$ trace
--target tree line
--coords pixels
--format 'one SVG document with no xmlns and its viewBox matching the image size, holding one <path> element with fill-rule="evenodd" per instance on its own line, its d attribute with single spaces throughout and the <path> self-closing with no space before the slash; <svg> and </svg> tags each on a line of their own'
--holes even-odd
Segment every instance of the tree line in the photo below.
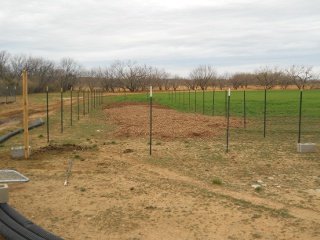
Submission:
<svg viewBox="0 0 320 240">
<path fill-rule="evenodd" d="M 252 73 L 241 72 L 230 74 L 226 73 L 222 75 L 218 75 L 216 69 L 210 65 L 201 65 L 190 70 L 188 78 L 183 78 L 178 75 L 169 74 L 166 70 L 144 64 L 140 64 L 135 61 L 115 61 L 108 66 L 98 67 L 87 69 L 72 58 L 63 58 L 58 62 L 39 57 L 33 57 L 22 54 L 12 55 L 4 49 L 0 53 L 0 89 L 11 87 L 17 88 L 21 87 L 21 74 L 24 69 L 28 72 L 28 76 L 29 92 L 36 93 L 45 91 L 47 86 L 53 91 L 66 91 L 72 88 L 81 90 L 86 89 L 92 90 L 98 88 L 111 92 L 120 91 L 125 91 L 134 92 L 147 90 L 151 85 L 161 91 L 170 89 L 177 90 L 190 89 L 194 90 L 198 89 L 205 90 L 208 88 L 223 89 L 230 87 L 233 89 L 253 87 L 271 89 L 280 86 L 283 90 L 292 85 L 299 89 L 310 88 L 320 88 L 319 76 L 314 72 L 312 67 L 307 67 L 303 65 L 292 65 L 286 69 L 282 69 L 275 67 L 261 67 Z"/>
</svg>

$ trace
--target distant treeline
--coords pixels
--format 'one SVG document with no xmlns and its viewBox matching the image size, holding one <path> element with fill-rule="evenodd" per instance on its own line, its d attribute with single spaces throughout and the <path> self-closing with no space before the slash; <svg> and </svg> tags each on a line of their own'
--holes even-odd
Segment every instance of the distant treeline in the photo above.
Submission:
<svg viewBox="0 0 320 240">
<path fill-rule="evenodd" d="M 169 74 L 166 70 L 144 64 L 140 64 L 134 61 L 115 61 L 108 66 L 101 66 L 87 69 L 72 58 L 63 58 L 58 62 L 39 57 L 26 56 L 24 54 L 12 55 L 3 49 L 0 53 L 0 88 L 2 93 L 9 89 L 17 89 L 17 94 L 21 89 L 21 74 L 24 69 L 28 72 L 28 84 L 30 93 L 45 92 L 47 85 L 51 91 L 60 91 L 61 87 L 65 91 L 70 90 L 71 88 L 80 90 L 87 89 L 93 90 L 98 88 L 108 92 L 123 91 L 127 91 L 134 92 L 147 90 L 151 84 L 156 89 L 160 91 L 165 90 L 200 89 L 204 90 L 208 88 L 223 89 L 229 87 L 233 89 L 244 88 L 249 86 L 259 88 L 272 89 L 277 86 L 284 90 L 292 85 L 299 89 L 310 88 L 308 89 L 320 88 L 319 76 L 314 73 L 311 67 L 307 67 L 303 65 L 293 65 L 286 69 L 282 69 L 275 67 L 262 67 L 251 73 L 237 72 L 239 73 L 218 75 L 216 69 L 210 65 L 202 65 L 190 70 L 189 78 L 182 78 L 177 75 Z"/>
</svg>

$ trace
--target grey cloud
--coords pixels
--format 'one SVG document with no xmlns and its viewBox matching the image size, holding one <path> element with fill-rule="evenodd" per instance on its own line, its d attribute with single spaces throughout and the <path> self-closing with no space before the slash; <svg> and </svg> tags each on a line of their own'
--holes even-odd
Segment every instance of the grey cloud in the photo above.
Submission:
<svg viewBox="0 0 320 240">
<path fill-rule="evenodd" d="M 320 65 L 316 57 L 320 55 L 319 45 L 320 39 L 320 2 L 313 0 L 272 0 L 264 2 L 251 0 L 199 1 L 165 1 L 115 0 L 111 1 L 85 0 L 71 1 L 12 0 L 3 2 L 0 11 L 0 49 L 7 50 L 12 53 L 22 53 L 38 55 L 56 60 L 66 56 L 74 58 L 88 66 L 109 63 L 116 59 L 133 59 L 148 64 L 154 63 L 187 74 L 190 69 L 200 64 L 211 64 L 223 69 L 240 69 L 258 65 L 298 63 Z"/>
</svg>

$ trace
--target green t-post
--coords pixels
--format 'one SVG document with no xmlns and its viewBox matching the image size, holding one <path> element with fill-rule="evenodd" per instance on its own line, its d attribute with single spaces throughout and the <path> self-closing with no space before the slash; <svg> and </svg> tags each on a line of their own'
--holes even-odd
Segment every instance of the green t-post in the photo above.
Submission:
<svg viewBox="0 0 320 240">
<path fill-rule="evenodd" d="M 298 134 L 298 143 L 301 143 L 301 126 L 302 110 L 302 104 L 303 92 L 301 87 L 300 95 L 300 99 L 299 112 L 299 119 Z"/>
<path fill-rule="evenodd" d="M 61 86 L 61 133 L 63 133 L 63 89 Z"/>
<path fill-rule="evenodd" d="M 150 149 L 149 151 L 151 157 L 152 151 L 152 86 L 150 86 Z"/>
<path fill-rule="evenodd" d="M 47 85 L 46 90 L 46 106 L 47 110 L 46 108 L 47 118 L 47 142 L 49 143 L 50 138 L 49 135 L 49 96 L 48 98 L 49 94 L 49 89 Z"/>
<path fill-rule="evenodd" d="M 71 103 L 70 106 L 71 104 L 70 109 L 70 119 L 71 127 L 73 124 L 73 114 L 72 116 L 73 112 L 73 100 L 72 102 L 73 98 L 73 90 L 71 86 L 70 93 L 70 101 Z"/>
<path fill-rule="evenodd" d="M 230 111 L 230 88 L 228 89 L 227 100 L 227 126 L 226 141 L 226 153 L 230 152 L 229 151 L 229 127 Z"/>
</svg>

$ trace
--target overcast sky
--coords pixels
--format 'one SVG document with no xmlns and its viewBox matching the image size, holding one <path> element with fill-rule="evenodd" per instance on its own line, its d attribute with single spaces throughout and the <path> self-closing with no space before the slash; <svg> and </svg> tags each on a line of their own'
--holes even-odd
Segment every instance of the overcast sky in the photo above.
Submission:
<svg viewBox="0 0 320 240">
<path fill-rule="evenodd" d="M 264 66 L 273 66 L 285 67 L 295 64 L 301 64 L 318 68 L 320 64 L 320 0 L 314 0 L 169 0 L 33 0 L 2 0 L 0 10 L 0 50 L 6 50 L 13 55 L 20 53 L 57 61 L 64 57 L 72 58 L 88 68 L 95 66 L 106 66 L 115 60 L 134 60 L 141 64 L 145 64 L 164 69 L 173 74 L 179 74 L 184 77 L 194 68 L 202 64 L 212 65 L 219 73 L 240 71 L 245 72 L 252 71 Z"/>
</svg>

